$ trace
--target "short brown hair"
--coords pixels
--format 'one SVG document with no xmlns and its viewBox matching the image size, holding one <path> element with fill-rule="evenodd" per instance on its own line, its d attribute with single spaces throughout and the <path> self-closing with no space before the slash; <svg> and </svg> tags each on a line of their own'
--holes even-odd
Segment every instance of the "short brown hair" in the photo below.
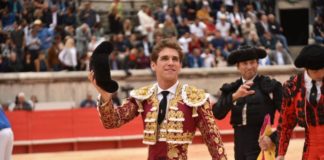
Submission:
<svg viewBox="0 0 324 160">
<path fill-rule="evenodd" d="M 169 48 L 174 49 L 178 52 L 179 56 L 180 62 L 182 62 L 183 56 L 182 48 L 181 48 L 179 44 L 176 40 L 169 38 L 165 38 L 167 39 L 163 39 L 158 43 L 154 46 L 152 53 L 150 57 L 151 61 L 156 62 L 159 56 L 159 53 L 165 48 Z"/>
</svg>

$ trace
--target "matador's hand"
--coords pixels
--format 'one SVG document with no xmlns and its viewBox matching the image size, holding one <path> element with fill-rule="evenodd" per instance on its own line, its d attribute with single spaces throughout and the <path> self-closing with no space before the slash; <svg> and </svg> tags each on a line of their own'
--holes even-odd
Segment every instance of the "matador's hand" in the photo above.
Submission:
<svg viewBox="0 0 324 160">
<path fill-rule="evenodd" d="M 262 151 L 263 150 L 264 151 L 269 149 L 272 145 L 274 145 L 271 140 L 270 137 L 266 136 L 262 136 L 259 140 L 259 145 Z"/>
<path fill-rule="evenodd" d="M 248 96 L 249 95 L 254 94 L 255 92 L 254 90 L 250 90 L 250 89 L 253 84 L 253 82 L 247 82 L 243 84 L 242 84 L 235 93 L 233 93 L 232 97 L 233 101 L 235 101 L 239 98 Z"/>
</svg>

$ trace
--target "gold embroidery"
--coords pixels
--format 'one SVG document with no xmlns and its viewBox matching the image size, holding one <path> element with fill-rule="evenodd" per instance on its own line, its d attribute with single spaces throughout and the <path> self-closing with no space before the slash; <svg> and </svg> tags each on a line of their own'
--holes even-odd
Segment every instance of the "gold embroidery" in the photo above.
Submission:
<svg viewBox="0 0 324 160">
<path fill-rule="evenodd" d="M 168 156 L 168 159 L 172 159 L 177 158 L 178 160 L 179 155 L 179 151 L 177 147 L 176 146 L 176 145 L 169 144 L 168 147 L 168 154 L 167 152 Z"/>
<path fill-rule="evenodd" d="M 219 148 L 218 151 L 219 154 L 223 154 L 223 148 Z"/>
<path fill-rule="evenodd" d="M 209 96 L 210 95 L 206 94 L 204 90 L 200 89 L 198 89 L 195 87 L 187 85 L 185 85 L 184 84 L 183 89 L 182 97 L 184 101 L 188 106 L 193 107 L 198 107 L 203 105 L 207 100 Z"/>
</svg>

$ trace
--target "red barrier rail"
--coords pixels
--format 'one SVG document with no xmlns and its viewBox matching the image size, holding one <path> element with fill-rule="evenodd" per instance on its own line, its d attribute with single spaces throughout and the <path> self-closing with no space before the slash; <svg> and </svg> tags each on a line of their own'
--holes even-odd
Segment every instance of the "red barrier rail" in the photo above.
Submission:
<svg viewBox="0 0 324 160">
<path fill-rule="evenodd" d="M 93 107 L 88 109 L 57 110 L 47 111 L 38 111 L 28 112 L 24 111 L 6 112 L 13 129 L 15 140 L 14 153 L 22 153 L 43 152 L 60 151 L 83 150 L 110 148 L 133 147 L 143 147 L 142 138 L 143 124 L 140 116 L 129 123 L 117 129 L 105 129 L 102 125 L 99 118 L 97 110 Z M 222 137 L 225 142 L 233 141 L 233 131 L 229 122 L 230 114 L 224 120 L 216 121 L 221 131 Z M 198 131 L 193 143 L 202 143 L 202 139 Z M 295 137 L 303 137 L 303 132 L 296 132 Z"/>
</svg>

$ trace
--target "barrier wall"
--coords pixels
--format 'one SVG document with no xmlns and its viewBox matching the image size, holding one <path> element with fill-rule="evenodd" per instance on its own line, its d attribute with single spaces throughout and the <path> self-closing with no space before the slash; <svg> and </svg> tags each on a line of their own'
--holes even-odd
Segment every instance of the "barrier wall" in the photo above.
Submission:
<svg viewBox="0 0 324 160">
<path fill-rule="evenodd" d="M 97 93 L 94 87 L 89 82 L 87 78 L 88 72 L 84 71 L 67 72 L 61 71 L 63 72 L 17 73 L 4 73 L 0 74 L 0 102 L 2 103 L 10 101 L 13 102 L 16 95 L 20 92 L 24 92 L 28 100 L 32 94 L 38 97 L 39 102 L 46 103 L 74 102 L 77 106 L 85 98 L 87 93 L 88 93 L 96 97 Z M 223 84 L 235 81 L 240 75 L 236 67 L 219 67 L 215 68 L 196 68 L 194 69 L 182 68 L 179 79 L 183 83 L 187 83 L 198 87 L 199 88 L 207 90 L 210 94 L 217 94 L 220 88 Z M 141 87 L 155 82 L 156 81 L 155 77 L 150 70 L 146 69 L 141 70 L 131 70 L 133 76 L 129 77 L 125 77 L 125 73 L 122 71 L 111 71 L 112 78 L 118 82 L 120 87 L 118 93 L 120 98 L 126 98 L 125 92 L 122 91 L 122 87 L 131 86 L 135 88 Z M 258 72 L 261 74 L 268 75 L 276 79 L 281 82 L 285 82 L 292 75 L 298 72 L 298 70 L 292 66 L 282 66 L 260 67 Z"/>
<path fill-rule="evenodd" d="M 43 152 L 64 151 L 100 149 L 114 148 L 135 147 L 145 147 L 142 143 L 142 135 L 143 127 L 141 117 L 139 116 L 129 123 L 117 129 L 105 129 L 102 125 L 99 118 L 97 110 L 93 107 L 88 109 L 55 110 L 51 111 L 40 111 L 28 112 L 24 111 L 6 112 L 13 128 L 15 140 L 14 145 L 14 153 L 24 153 Z M 230 114 L 224 120 L 220 121 L 216 120 L 219 128 L 224 142 L 233 142 L 233 130 L 229 123 Z M 203 141 L 198 130 L 193 143 L 203 143 Z M 294 137 L 302 137 L 303 135 L 301 129 L 300 132 L 295 132 Z"/>
</svg>

